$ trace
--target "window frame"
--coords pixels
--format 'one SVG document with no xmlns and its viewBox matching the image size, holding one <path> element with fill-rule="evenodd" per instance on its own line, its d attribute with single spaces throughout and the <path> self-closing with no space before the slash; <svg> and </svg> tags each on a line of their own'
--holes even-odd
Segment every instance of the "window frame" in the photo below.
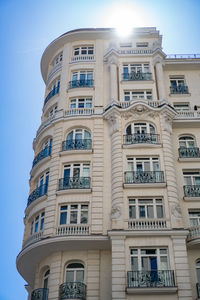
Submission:
<svg viewBox="0 0 200 300">
<path fill-rule="evenodd" d="M 76 98 L 70 99 L 69 108 L 72 109 L 88 109 L 92 108 L 93 102 L 92 104 L 93 100 L 92 97 L 84 97 L 82 98 Z M 80 106 L 81 103 L 83 103 L 83 107 Z"/>
<path fill-rule="evenodd" d="M 142 100 L 140 99 L 148 100 L 152 100 L 152 90 L 141 90 L 135 91 L 137 90 L 131 90 L 129 91 L 124 91 L 124 102 L 127 102 L 135 100 Z"/>
<path fill-rule="evenodd" d="M 45 211 L 43 211 L 41 212 L 34 217 L 31 223 L 30 234 L 31 235 L 38 234 L 36 233 L 43 232 L 44 228 L 45 215 Z M 37 225 L 37 229 L 36 231 L 36 227 Z"/>
<path fill-rule="evenodd" d="M 73 56 L 91 55 L 94 55 L 94 45 L 83 45 L 81 46 L 74 46 L 73 51 Z M 87 53 L 82 53 L 85 52 Z"/>
<path fill-rule="evenodd" d="M 157 171 L 161 171 L 161 166 L 159 157 L 127 157 L 127 166 L 128 171 L 132 171 L 139 172 L 139 170 L 137 168 L 139 164 L 143 167 L 142 168 L 140 171 L 145 172 L 151 171 L 149 172 Z M 145 162 L 149 162 L 149 170 L 145 170 Z M 158 170 L 156 170 L 155 171 L 153 162 L 157 163 L 158 165 Z M 131 165 L 132 163 L 132 167 Z"/>
<path fill-rule="evenodd" d="M 150 64 L 148 63 L 130 63 L 126 64 L 123 64 L 123 73 L 150 73 Z M 125 71 L 126 70 L 128 71 Z"/>
<path fill-rule="evenodd" d="M 89 224 L 89 204 L 79 203 L 73 203 L 67 204 L 69 203 L 60 205 L 59 210 L 59 226 L 76 225 Z M 73 213 L 76 213 L 76 222 L 72 222 L 73 216 L 72 218 Z M 82 222 L 82 218 L 85 219 L 83 218 L 87 219 L 87 222 Z M 83 215 L 85 212 L 87 216 L 83 217 Z M 63 217 L 63 221 L 61 223 L 61 221 Z M 65 222 L 63 222 L 64 220 L 65 218 Z M 76 208 L 74 207 L 77 206 Z"/>
<path fill-rule="evenodd" d="M 163 220 L 165 217 L 164 205 L 163 200 L 162 198 L 156 198 L 158 197 L 154 198 L 129 198 L 129 220 L 152 220 L 156 219 Z M 148 214 L 148 207 L 152 207 L 153 209 L 153 217 L 149 217 Z M 158 208 L 159 206 L 162 207 L 162 217 L 159 217 L 158 214 Z M 135 212 L 135 217 L 131 217 L 131 209 L 133 213 L 134 210 Z M 144 216 L 140 216 L 140 213 L 143 211 L 145 215 Z M 141 207 L 144 207 L 144 209 L 140 210 Z M 135 207 L 134 208 L 134 209 L 131 208 Z"/>
</svg>

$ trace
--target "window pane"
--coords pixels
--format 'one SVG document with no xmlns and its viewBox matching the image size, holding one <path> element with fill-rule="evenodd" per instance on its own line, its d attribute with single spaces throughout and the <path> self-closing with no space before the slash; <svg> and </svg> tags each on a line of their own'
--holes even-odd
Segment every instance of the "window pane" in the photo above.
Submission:
<svg viewBox="0 0 200 300">
<path fill-rule="evenodd" d="M 147 257 L 143 257 L 141 258 L 142 270 L 149 270 L 150 269 L 149 262 L 149 258 Z"/>
<path fill-rule="evenodd" d="M 163 218 L 163 209 L 162 205 L 157 205 L 156 208 L 157 214 L 157 218 Z"/>
<path fill-rule="evenodd" d="M 161 270 L 167 270 L 168 268 L 168 261 L 167 256 L 161 256 L 160 259 Z"/>
<path fill-rule="evenodd" d="M 77 224 L 77 211 L 71 211 L 70 216 L 70 224 Z"/>
<path fill-rule="evenodd" d="M 154 218 L 153 206 L 147 206 L 147 217 L 150 218 Z"/>
<path fill-rule="evenodd" d="M 61 212 L 60 217 L 60 225 L 62 225 L 67 224 L 67 212 Z"/>
<path fill-rule="evenodd" d="M 79 270 L 77 271 L 76 272 L 76 279 L 74 279 L 78 282 L 83 282 L 84 280 L 84 271 L 83 270 Z"/>
<path fill-rule="evenodd" d="M 138 258 L 136 257 L 131 257 L 131 268 L 132 270 L 137 271 L 138 269 Z"/>
<path fill-rule="evenodd" d="M 129 218 L 134 219 L 136 218 L 136 207 L 134 206 L 129 206 Z"/>
<path fill-rule="evenodd" d="M 141 218 L 145 218 L 145 206 L 139 206 L 139 217 Z"/>
<path fill-rule="evenodd" d="M 88 222 L 88 211 L 82 211 L 81 214 L 81 218 L 80 223 L 83 224 L 87 224 Z"/>
<path fill-rule="evenodd" d="M 74 282 L 74 271 L 69 271 L 69 269 L 66 273 L 66 282 Z"/>
<path fill-rule="evenodd" d="M 44 218 L 41 219 L 40 230 L 43 230 L 44 226 Z"/>
</svg>

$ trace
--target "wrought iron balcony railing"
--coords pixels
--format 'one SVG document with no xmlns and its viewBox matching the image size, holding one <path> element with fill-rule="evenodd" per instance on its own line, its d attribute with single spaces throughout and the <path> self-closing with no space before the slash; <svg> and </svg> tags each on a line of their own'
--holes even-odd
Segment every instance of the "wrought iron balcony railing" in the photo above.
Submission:
<svg viewBox="0 0 200 300">
<path fill-rule="evenodd" d="M 125 184 L 129 184 L 148 183 L 163 183 L 164 181 L 164 175 L 163 171 L 128 171 L 126 172 L 125 173 Z"/>
<path fill-rule="evenodd" d="M 73 150 L 87 150 L 91 149 L 92 145 L 92 140 L 90 139 L 75 139 L 71 140 L 67 140 L 62 142 L 62 151 Z"/>
<path fill-rule="evenodd" d="M 147 72 L 145 73 L 141 72 L 135 73 L 137 72 L 132 72 L 130 73 L 123 73 L 122 76 L 123 80 L 132 81 L 148 80 L 152 80 L 152 73 Z"/>
<path fill-rule="evenodd" d="M 197 291 L 197 296 L 199 300 L 200 297 L 200 284 L 198 282 L 196 285 Z"/>
<path fill-rule="evenodd" d="M 40 289 L 33 290 L 31 294 L 31 300 L 48 300 L 48 289 L 46 288 L 38 288 Z"/>
<path fill-rule="evenodd" d="M 196 238 L 200 238 L 200 225 L 195 226 L 189 228 L 188 240 L 194 239 Z"/>
<path fill-rule="evenodd" d="M 93 79 L 86 79 L 84 80 L 73 80 L 69 82 L 69 88 L 73 88 L 84 87 L 93 87 L 94 81 Z"/>
<path fill-rule="evenodd" d="M 129 271 L 128 274 L 128 288 L 150 288 L 148 287 L 154 288 L 171 287 L 175 287 L 174 271 L 172 270 L 153 270 L 151 271 Z"/>
<path fill-rule="evenodd" d="M 86 286 L 84 283 L 80 282 L 67 282 L 62 284 L 61 284 L 59 288 L 59 300 L 68 299 L 78 299 L 85 300 L 86 298 Z"/>
<path fill-rule="evenodd" d="M 52 149 L 52 147 L 50 146 L 48 147 L 47 147 L 41 151 L 40 152 L 34 159 L 33 161 L 32 168 L 40 161 L 45 158 L 51 155 Z"/>
<path fill-rule="evenodd" d="M 124 143 L 125 145 L 136 144 L 158 144 L 159 142 L 159 136 L 158 134 L 144 133 L 136 133 L 134 134 L 128 135 L 124 135 Z"/>
<path fill-rule="evenodd" d="M 48 190 L 48 184 L 44 184 L 42 185 L 41 185 L 37 188 L 29 195 L 27 205 L 28 206 L 34 201 L 40 197 L 46 195 Z"/>
<path fill-rule="evenodd" d="M 65 178 L 59 179 L 59 190 L 77 189 L 89 189 L 90 187 L 90 177 L 67 177 Z"/>
<path fill-rule="evenodd" d="M 200 152 L 199 148 L 195 147 L 187 148 L 182 147 L 178 149 L 179 153 L 179 157 L 182 158 L 200 158 Z"/>
<path fill-rule="evenodd" d="M 170 86 L 170 93 L 173 94 L 186 94 L 190 93 L 188 91 L 188 86 L 184 86 L 184 85 L 182 86 Z"/>
<path fill-rule="evenodd" d="M 187 197 L 200 197 L 200 185 L 185 185 L 184 188 L 184 196 Z"/>
<path fill-rule="evenodd" d="M 60 86 L 59 85 L 51 91 L 49 93 L 45 99 L 44 104 L 45 105 L 49 100 L 50 99 L 55 95 L 60 93 L 59 92 Z"/>
</svg>

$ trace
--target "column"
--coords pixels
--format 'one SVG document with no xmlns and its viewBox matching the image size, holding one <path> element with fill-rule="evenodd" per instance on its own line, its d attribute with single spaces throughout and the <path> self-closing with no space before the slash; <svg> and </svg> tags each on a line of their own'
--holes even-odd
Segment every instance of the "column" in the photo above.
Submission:
<svg viewBox="0 0 200 300">
<path fill-rule="evenodd" d="M 49 282 L 49 289 L 48 300 L 57 300 L 59 296 L 59 286 L 64 282 L 61 282 L 62 271 L 62 252 L 56 252 L 58 253 L 54 253 L 51 257 L 50 271 Z"/>
<path fill-rule="evenodd" d="M 163 70 L 163 63 L 161 59 L 162 58 L 156 58 L 154 62 L 155 63 L 156 73 L 156 78 L 158 90 L 158 100 L 161 100 L 166 99 L 165 83 L 164 79 Z"/>
</svg>

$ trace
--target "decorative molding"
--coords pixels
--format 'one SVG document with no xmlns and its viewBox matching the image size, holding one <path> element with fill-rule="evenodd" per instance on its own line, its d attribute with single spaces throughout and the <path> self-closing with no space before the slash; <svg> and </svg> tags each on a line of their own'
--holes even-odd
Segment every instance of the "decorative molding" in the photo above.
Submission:
<svg viewBox="0 0 200 300">
<path fill-rule="evenodd" d="M 121 209 L 121 207 L 116 205 L 113 205 L 111 211 L 111 219 L 119 219 L 122 214 Z"/>
<path fill-rule="evenodd" d="M 119 113 L 115 111 L 112 111 L 111 113 L 106 116 L 107 121 L 108 119 L 109 126 L 110 124 L 109 131 L 110 135 L 112 135 L 117 132 L 119 131 Z"/>
<path fill-rule="evenodd" d="M 155 117 L 159 116 L 159 112 L 154 110 L 153 109 L 145 105 L 141 104 L 136 104 L 138 105 L 133 106 L 130 110 L 122 112 L 121 114 L 126 120 L 130 119 L 128 118 L 141 119 L 141 115 L 144 119 L 146 117 L 152 118 L 156 118 Z"/>
<path fill-rule="evenodd" d="M 176 218 L 182 218 L 182 214 L 180 205 L 176 203 L 169 203 L 170 207 L 171 215 Z"/>
</svg>

